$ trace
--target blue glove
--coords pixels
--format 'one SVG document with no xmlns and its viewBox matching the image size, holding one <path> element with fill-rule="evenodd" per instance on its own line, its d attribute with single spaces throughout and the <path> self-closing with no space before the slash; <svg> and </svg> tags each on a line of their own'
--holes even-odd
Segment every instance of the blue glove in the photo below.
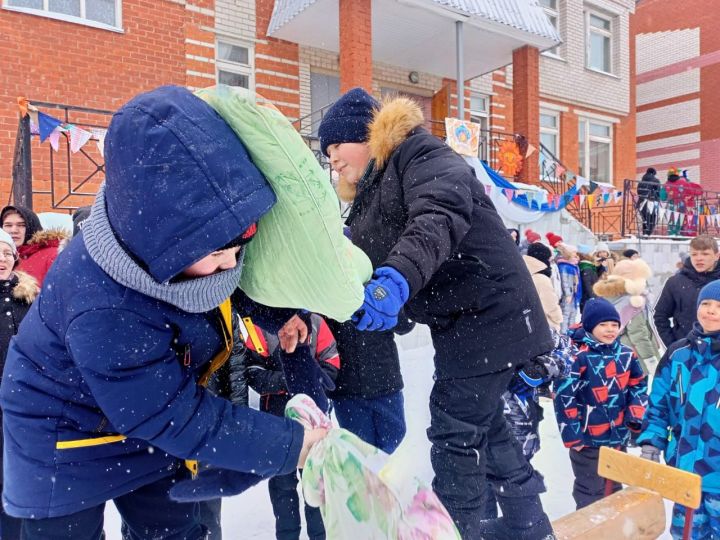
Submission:
<svg viewBox="0 0 720 540">
<path fill-rule="evenodd" d="M 409 285 L 403 275 L 392 267 L 380 267 L 375 271 L 374 276 L 367 284 L 364 291 L 364 302 L 358 311 L 352 316 L 352 320 L 360 331 L 368 330 L 370 331 L 389 330 L 396 326 L 399 312 L 409 296 Z"/>
<path fill-rule="evenodd" d="M 205 468 L 200 470 L 197 478 L 179 481 L 171 488 L 169 493 L 172 500 L 179 502 L 191 502 L 215 499 L 239 494 L 260 482 L 266 478 L 254 474 L 219 468 Z"/>
</svg>

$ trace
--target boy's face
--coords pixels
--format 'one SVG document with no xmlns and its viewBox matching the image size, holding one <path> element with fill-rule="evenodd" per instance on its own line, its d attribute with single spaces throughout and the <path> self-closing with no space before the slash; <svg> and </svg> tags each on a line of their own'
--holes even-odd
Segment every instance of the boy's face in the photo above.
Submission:
<svg viewBox="0 0 720 540">
<path fill-rule="evenodd" d="M 697 318 L 705 333 L 712 333 L 720 331 L 720 302 L 715 300 L 703 300 L 698 307 Z"/>
<path fill-rule="evenodd" d="M 2 229 L 11 236 L 17 247 L 19 247 L 24 244 L 26 232 L 26 224 L 24 219 L 19 213 L 7 213 L 2 224 Z"/>
<path fill-rule="evenodd" d="M 606 344 L 611 344 L 617 339 L 620 329 L 620 325 L 615 321 L 604 321 L 595 326 L 592 332 L 594 338 L 601 343 Z"/>
<path fill-rule="evenodd" d="M 241 247 L 235 247 L 228 249 L 214 252 L 201 259 L 190 266 L 183 270 L 182 275 L 189 278 L 205 277 L 222 271 L 234 268 L 238 261 L 237 257 Z"/>
<path fill-rule="evenodd" d="M 700 273 L 712 270 L 715 266 L 720 256 L 720 252 L 715 252 L 711 249 L 700 250 L 694 249 L 690 249 L 690 258 L 691 264 L 696 271 Z"/>
<path fill-rule="evenodd" d="M 367 167 L 370 160 L 370 152 L 367 143 L 341 143 L 329 145 L 327 149 L 332 169 L 338 174 L 339 179 L 352 185 L 356 185 L 362 177 Z"/>
</svg>

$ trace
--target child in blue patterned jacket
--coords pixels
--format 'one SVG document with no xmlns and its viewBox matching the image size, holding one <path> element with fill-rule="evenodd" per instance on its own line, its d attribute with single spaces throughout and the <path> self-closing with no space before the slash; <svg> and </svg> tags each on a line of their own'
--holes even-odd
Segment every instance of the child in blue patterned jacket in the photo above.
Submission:
<svg viewBox="0 0 720 540">
<path fill-rule="evenodd" d="M 700 291 L 697 304 L 697 321 L 686 338 L 676 341 L 667 351 L 658 366 L 651 393 L 649 406 L 638 441 L 642 448 L 642 456 L 658 462 L 662 450 L 667 464 L 702 476 L 702 505 L 694 512 L 691 539 L 720 538 L 720 279 L 708 284 Z M 675 504 L 673 511 L 671 533 L 673 538 L 682 538 L 685 521 L 685 507 Z"/>
<path fill-rule="evenodd" d="M 587 302 L 582 317 L 582 327 L 574 332 L 573 337 L 578 348 L 569 377 L 557 384 L 555 403 L 556 416 L 564 444 L 570 449 L 570 458 L 575 478 L 573 496 L 578 510 L 604 497 L 605 480 L 597 474 L 599 450 L 601 445 L 624 450 L 630 442 L 632 432 L 639 433 L 647 401 L 647 384 L 646 377 L 637 357 L 632 349 L 622 344 L 619 339 L 620 317 L 613 305 L 605 299 L 595 298 Z M 615 484 L 614 490 L 620 489 L 620 485 Z"/>
</svg>

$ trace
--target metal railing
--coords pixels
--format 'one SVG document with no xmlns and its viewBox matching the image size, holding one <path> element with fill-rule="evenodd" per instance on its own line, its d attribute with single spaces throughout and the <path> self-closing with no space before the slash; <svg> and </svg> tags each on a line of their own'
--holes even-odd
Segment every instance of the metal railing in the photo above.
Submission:
<svg viewBox="0 0 720 540">
<path fill-rule="evenodd" d="M 38 197 L 49 198 L 49 206 L 54 210 L 73 210 L 80 206 L 90 204 L 96 193 L 97 187 L 104 178 L 104 159 L 95 145 L 85 145 L 76 152 L 71 152 L 70 137 L 63 131 L 59 140 L 59 148 L 57 152 L 48 144 L 35 155 L 32 150 L 32 138 L 40 136 L 31 132 L 30 117 L 26 116 L 20 119 L 16 140 L 12 171 L 12 187 L 9 194 L 15 203 L 32 208 Z M 53 115 L 64 123 L 86 129 L 97 128 L 106 129 L 113 111 L 73 106 L 55 103 L 31 101 L 32 106 L 54 110 Z"/>
<path fill-rule="evenodd" d="M 658 191 L 649 198 L 638 196 L 638 181 L 626 179 L 624 183 L 622 205 L 623 209 L 621 231 L 622 236 L 651 237 L 692 237 L 702 234 L 709 234 L 720 237 L 720 227 L 712 216 L 717 215 L 720 210 L 720 192 L 704 190 L 698 185 L 692 185 L 690 189 L 668 188 L 667 184 L 661 185 Z"/>
</svg>

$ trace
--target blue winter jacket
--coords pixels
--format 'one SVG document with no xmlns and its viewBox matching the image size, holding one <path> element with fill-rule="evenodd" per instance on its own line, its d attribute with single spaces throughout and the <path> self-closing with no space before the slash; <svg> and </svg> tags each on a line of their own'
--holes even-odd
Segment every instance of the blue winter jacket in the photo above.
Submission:
<svg viewBox="0 0 720 540">
<path fill-rule="evenodd" d="M 106 179 L 84 231 L 62 252 L 48 274 L 42 290 L 10 346 L 0 394 L 4 415 L 4 509 L 13 516 L 39 518 L 62 516 L 84 510 L 176 472 L 185 457 L 223 468 L 269 476 L 294 470 L 302 446 L 303 428 L 297 423 L 234 405 L 196 385 L 210 360 L 225 347 L 217 309 L 207 304 L 206 283 L 214 295 L 227 293 L 228 276 L 236 281 L 235 269 L 205 278 L 184 281 L 175 279 L 185 267 L 236 239 L 275 203 L 274 193 L 252 163 L 239 139 L 211 108 L 184 88 L 165 87 L 134 98 L 113 116 L 106 142 Z M 129 279 L 147 294 L 120 283 L 107 273 L 132 267 Z"/>
<path fill-rule="evenodd" d="M 667 464 L 702 476 L 702 488 L 703 492 L 720 493 L 720 333 L 705 334 L 697 322 L 687 337 L 673 344 L 661 361 L 652 385 L 648 410 L 643 425 L 643 430 L 638 439 L 638 444 L 649 444 L 663 450 Z"/>
<path fill-rule="evenodd" d="M 598 342 L 591 334 L 579 329 L 572 335 L 579 350 L 573 363 L 570 375 L 556 384 L 555 413 L 565 447 L 598 446 L 624 446 L 628 444 L 631 430 L 639 431 L 647 403 L 647 379 L 635 353 L 617 340 L 609 345 Z"/>
</svg>

